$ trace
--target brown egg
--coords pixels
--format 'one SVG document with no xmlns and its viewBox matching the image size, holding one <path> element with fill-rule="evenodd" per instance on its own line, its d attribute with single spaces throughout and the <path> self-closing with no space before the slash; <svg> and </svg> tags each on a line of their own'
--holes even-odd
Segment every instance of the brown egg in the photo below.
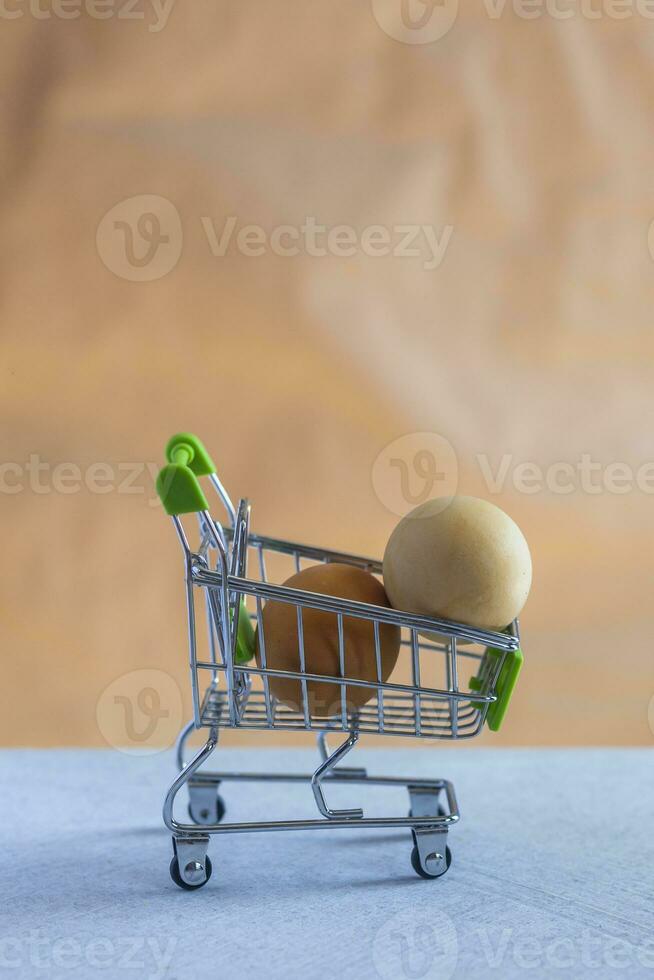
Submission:
<svg viewBox="0 0 654 980">
<path fill-rule="evenodd" d="M 287 587 L 388 607 L 389 602 L 382 584 L 371 574 L 353 566 L 337 563 L 310 566 L 291 577 L 283 584 Z M 271 669 L 297 671 L 301 670 L 297 621 L 297 607 L 289 603 L 267 601 L 262 613 L 265 641 L 266 666 Z M 306 672 L 335 677 L 340 676 L 337 614 L 304 607 L 302 617 Z M 374 630 L 372 622 L 354 617 L 343 616 L 345 676 L 377 682 Z M 324 717 L 341 712 L 341 689 L 338 683 L 307 681 L 307 694 L 310 716 Z M 380 624 L 381 680 L 385 683 L 394 668 L 400 650 L 400 628 L 389 624 Z M 270 692 L 283 703 L 302 712 L 302 685 L 298 679 L 271 677 L 269 681 Z M 346 695 L 348 712 L 365 704 L 376 693 L 374 688 L 348 685 Z M 261 668 L 260 639 L 257 630 L 256 643 L 256 663 Z"/>
</svg>

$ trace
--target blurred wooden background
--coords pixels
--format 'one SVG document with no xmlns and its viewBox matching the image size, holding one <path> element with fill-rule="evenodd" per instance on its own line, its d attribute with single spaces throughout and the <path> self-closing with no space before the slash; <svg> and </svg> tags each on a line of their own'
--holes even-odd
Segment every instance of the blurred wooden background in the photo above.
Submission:
<svg viewBox="0 0 654 980">
<path fill-rule="evenodd" d="M 391 36 L 393 9 L 377 4 L 177 0 L 165 24 L 142 2 L 143 20 L 92 17 L 37 19 L 26 6 L 0 33 L 2 218 L 2 639 L 5 704 L 0 720 L 2 745 L 103 745 L 97 709 L 108 686 L 135 670 L 161 670 L 172 677 L 188 707 L 182 566 L 172 530 L 154 499 L 152 476 L 170 433 L 189 428 L 204 437 L 233 496 L 249 495 L 257 531 L 379 556 L 397 517 L 387 506 L 397 488 L 374 489 L 373 464 L 391 443 L 411 433 L 437 433 L 455 447 L 459 491 L 489 497 L 516 518 L 532 546 L 535 585 L 523 621 L 526 668 L 505 728 L 494 744 L 652 744 L 648 708 L 654 689 L 654 664 L 650 647 L 654 481 L 642 468 L 654 458 L 652 398 L 654 266 L 647 239 L 654 209 L 651 107 L 654 94 L 654 34 L 639 16 L 525 20 L 509 6 L 494 19 L 482 4 L 458 12 L 450 29 L 429 44 L 404 43 Z M 233 241 L 223 257 L 212 254 L 205 228 L 221 231 L 228 216 L 266 230 L 315 222 L 356 229 L 426 225 L 451 235 L 441 263 L 429 269 L 429 256 L 351 254 L 246 255 Z M 570 493 L 514 487 L 515 467 L 531 461 L 551 476 L 554 463 L 577 464 L 591 457 L 595 490 L 575 476 Z M 153 229 L 168 237 L 149 282 L 147 264 L 128 261 L 128 236 L 142 257 Z M 166 199 L 156 223 L 138 225 L 139 205 L 119 203 L 145 195 Z M 492 495 L 477 457 L 482 453 L 493 470 L 510 458 L 505 487 Z"/>
</svg>

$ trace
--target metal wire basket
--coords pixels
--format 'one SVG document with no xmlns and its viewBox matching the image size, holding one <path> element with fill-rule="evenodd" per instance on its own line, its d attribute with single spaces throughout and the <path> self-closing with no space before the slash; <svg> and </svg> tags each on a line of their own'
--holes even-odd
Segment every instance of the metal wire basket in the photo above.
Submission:
<svg viewBox="0 0 654 980">
<path fill-rule="evenodd" d="M 171 438 L 166 450 L 168 461 L 156 483 L 165 508 L 171 517 L 184 553 L 193 718 L 180 734 L 177 751 L 179 774 L 166 794 L 163 819 L 173 834 L 172 880 L 185 889 L 201 888 L 212 874 L 207 851 L 210 833 L 348 827 L 407 826 L 413 833 L 412 867 L 423 877 L 439 877 L 449 868 L 448 827 L 460 818 L 453 788 L 449 781 L 369 777 L 365 770 L 338 765 L 362 734 L 395 735 L 434 739 L 459 739 L 477 736 L 485 722 L 495 731 L 500 727 L 522 663 L 518 621 L 502 633 L 280 585 L 271 580 L 270 567 L 281 580 L 311 564 L 335 562 L 352 565 L 380 577 L 382 568 L 378 560 L 257 535 L 250 531 L 250 506 L 244 498 L 235 509 L 201 441 L 186 432 Z M 200 768 L 216 748 L 219 728 L 317 732 L 321 762 L 312 775 L 205 772 Z M 221 822 L 226 809 L 217 789 L 224 780 L 309 780 L 321 819 L 291 821 L 263 821 L 235 824 Z M 324 782 L 345 782 L 407 786 L 412 807 L 407 817 L 365 818 L 361 809 L 331 810 L 324 797 Z M 266 662 L 265 602 L 290 604 L 296 611 L 299 670 L 278 670 Z M 335 617 L 339 671 L 335 677 L 307 671 L 302 611 L 314 608 Z M 353 617 L 371 625 L 375 648 L 376 680 L 348 675 L 345 623 Z M 383 624 L 392 624 L 401 630 L 400 655 L 391 680 L 383 681 L 380 630 Z M 325 716 L 312 713 L 307 684 L 337 684 L 340 696 Z M 215 521 L 197 479 L 206 475 L 228 515 L 228 524 Z M 271 679 L 294 680 L 301 697 L 292 707 L 279 701 L 271 691 Z M 184 784 L 189 787 L 191 824 L 178 822 L 172 814 L 176 796 Z M 187 764 L 183 763 L 186 739 L 196 729 L 209 729 L 206 743 Z M 363 707 L 353 708 L 347 693 L 356 687 L 367 687 L 369 696 Z M 197 546 L 192 547 L 181 517 L 195 513 Z M 202 649 L 197 626 L 203 600 L 207 642 Z M 331 753 L 325 738 L 331 733 L 345 733 L 346 739 Z M 253 659 L 255 626 L 257 630 L 257 659 Z"/>
</svg>

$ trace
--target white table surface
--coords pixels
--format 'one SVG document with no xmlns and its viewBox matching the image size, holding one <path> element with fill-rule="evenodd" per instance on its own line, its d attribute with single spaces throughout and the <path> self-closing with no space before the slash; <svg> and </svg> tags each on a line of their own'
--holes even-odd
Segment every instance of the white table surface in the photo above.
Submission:
<svg viewBox="0 0 654 980">
<path fill-rule="evenodd" d="M 437 746 L 414 750 L 359 748 L 350 758 L 376 774 L 444 777 L 455 782 L 462 818 L 449 835 L 454 859 L 450 871 L 439 880 L 423 881 L 410 868 L 410 831 L 348 830 L 216 836 L 210 841 L 213 879 L 196 893 L 179 890 L 169 878 L 171 840 L 161 821 L 161 802 L 174 765 L 170 753 L 138 758 L 114 751 L 6 750 L 0 753 L 3 819 L 0 977 L 267 978 L 464 978 L 654 976 L 654 753 L 649 750 L 495 750 Z M 315 815 L 310 788 L 302 784 L 223 784 L 229 820 Z M 309 750 L 224 750 L 214 756 L 218 767 L 309 771 L 316 756 Z M 405 790 L 331 786 L 329 805 L 362 805 L 367 814 L 398 815 L 407 811 Z"/>
</svg>

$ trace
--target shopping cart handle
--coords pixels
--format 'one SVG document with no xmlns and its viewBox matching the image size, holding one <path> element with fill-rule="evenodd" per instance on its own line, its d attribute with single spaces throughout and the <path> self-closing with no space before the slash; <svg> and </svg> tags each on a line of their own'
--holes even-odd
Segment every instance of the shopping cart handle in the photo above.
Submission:
<svg viewBox="0 0 654 980">
<path fill-rule="evenodd" d="M 168 515 L 174 516 L 208 510 L 208 503 L 196 476 L 189 466 L 181 463 L 171 463 L 163 468 L 157 477 L 156 486 L 157 492 Z"/>
<path fill-rule="evenodd" d="M 504 654 L 504 661 L 495 685 L 496 701 L 490 704 L 486 716 L 486 721 L 490 730 L 496 731 L 500 729 L 510 702 L 518 677 L 523 665 L 523 653 L 519 648 Z M 487 648 L 484 659 L 488 665 L 488 672 L 482 670 L 481 673 L 486 675 L 485 681 L 478 676 L 471 677 L 469 682 L 470 690 L 486 695 L 488 691 L 488 682 L 491 670 L 490 661 L 499 660 L 503 655 L 503 651 L 493 648 Z M 475 700 L 471 698 L 471 703 L 475 704 Z"/>
<path fill-rule="evenodd" d="M 215 466 L 205 447 L 198 437 L 190 433 L 177 433 L 168 441 L 165 452 L 169 464 L 180 464 L 187 467 L 197 476 L 206 476 L 215 474 L 216 470 Z"/>
<path fill-rule="evenodd" d="M 201 441 L 192 433 L 178 433 L 168 441 L 165 452 L 169 464 L 160 471 L 156 483 L 157 492 L 167 513 L 172 516 L 208 510 L 208 503 L 197 477 L 215 474 L 215 467 L 212 460 Z"/>
</svg>

